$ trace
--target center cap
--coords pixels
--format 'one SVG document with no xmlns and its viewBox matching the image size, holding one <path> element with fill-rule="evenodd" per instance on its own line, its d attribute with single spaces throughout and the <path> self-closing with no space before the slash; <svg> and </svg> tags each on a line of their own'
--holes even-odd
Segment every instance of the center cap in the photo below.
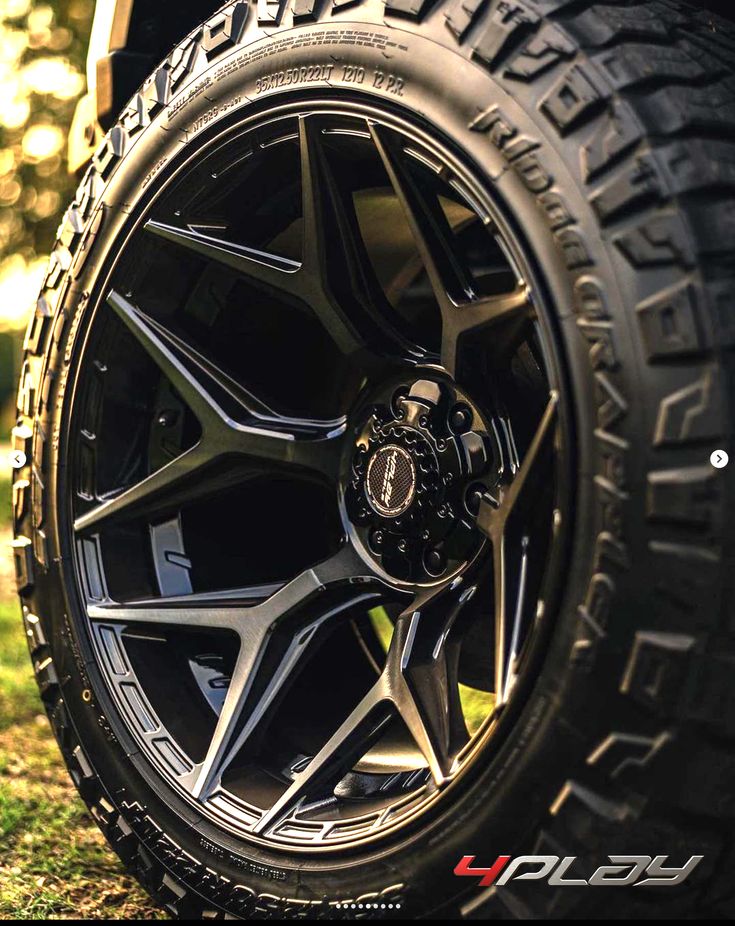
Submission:
<svg viewBox="0 0 735 926">
<path fill-rule="evenodd" d="M 387 574 L 402 581 L 421 584 L 454 575 L 484 546 L 484 535 L 477 528 L 473 499 L 487 490 L 487 482 L 497 482 L 502 460 L 511 458 L 498 449 L 481 413 L 457 387 L 441 378 L 388 383 L 371 396 L 357 419 L 348 467 L 346 455 L 341 469 L 343 514 L 350 522 L 344 526 L 356 537 L 358 551 Z M 493 436 L 502 430 L 494 425 Z"/>
<path fill-rule="evenodd" d="M 411 455 L 403 448 L 395 444 L 388 444 L 377 450 L 369 462 L 366 480 L 366 493 L 370 504 L 377 513 L 384 517 L 397 517 L 407 510 L 413 501 L 416 489 L 416 469 Z"/>
</svg>

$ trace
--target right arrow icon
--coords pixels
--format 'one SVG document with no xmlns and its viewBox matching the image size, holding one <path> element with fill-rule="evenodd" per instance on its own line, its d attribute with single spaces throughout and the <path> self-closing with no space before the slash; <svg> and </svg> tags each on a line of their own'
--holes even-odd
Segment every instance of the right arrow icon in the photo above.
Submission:
<svg viewBox="0 0 735 926">
<path fill-rule="evenodd" d="M 710 457 L 710 462 L 713 467 L 720 469 L 726 467 L 729 461 L 729 456 L 726 451 L 720 449 L 713 451 Z"/>
</svg>

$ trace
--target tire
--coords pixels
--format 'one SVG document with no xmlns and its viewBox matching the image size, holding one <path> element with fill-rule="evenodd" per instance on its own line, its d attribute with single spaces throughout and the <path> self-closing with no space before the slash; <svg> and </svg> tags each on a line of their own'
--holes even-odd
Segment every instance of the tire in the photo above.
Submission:
<svg viewBox="0 0 735 926">
<path fill-rule="evenodd" d="M 520 917 L 734 916 L 732 833 L 735 816 L 734 482 L 731 470 L 709 465 L 713 450 L 735 451 L 732 440 L 735 271 L 735 35 L 729 25 L 674 0 L 601 4 L 579 0 L 516 0 L 512 3 L 396 0 L 328 4 L 298 0 L 293 5 L 232 3 L 184 40 L 141 89 L 101 144 L 64 219 L 26 340 L 14 440 L 29 462 L 14 473 L 15 557 L 20 597 L 37 683 L 70 774 L 113 849 L 160 905 L 180 918 Z M 574 514 L 564 586 L 534 679 L 515 708 L 513 727 L 477 771 L 426 819 L 371 846 L 319 857 L 244 842 L 185 802 L 149 768 L 103 680 L 95 650 L 80 626 L 71 569 L 74 553 L 67 533 L 69 409 L 88 319 L 127 222 L 147 195 L 236 116 L 267 112 L 296 93 L 354 98 L 420 116 L 478 164 L 526 237 L 549 300 L 573 406 Z M 575 856 L 586 875 L 618 852 L 668 855 L 673 865 L 704 857 L 678 889 L 550 887 L 540 881 L 514 881 L 496 890 L 453 872 L 468 853 L 484 866 L 503 853 Z"/>
</svg>

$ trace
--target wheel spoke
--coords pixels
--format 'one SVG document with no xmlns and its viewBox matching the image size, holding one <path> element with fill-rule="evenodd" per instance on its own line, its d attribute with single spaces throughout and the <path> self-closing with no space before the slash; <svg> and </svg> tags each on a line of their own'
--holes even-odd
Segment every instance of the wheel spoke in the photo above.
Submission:
<svg viewBox="0 0 735 926">
<path fill-rule="evenodd" d="M 494 587 L 494 621 L 495 635 L 494 650 L 495 708 L 501 707 L 508 699 L 514 678 L 515 662 L 518 652 L 521 622 L 526 601 L 526 585 L 528 554 L 528 537 L 524 536 L 519 543 L 509 543 L 506 533 L 502 533 L 492 542 Z"/>
<path fill-rule="evenodd" d="M 285 817 L 298 811 L 308 797 L 337 779 L 355 763 L 374 744 L 391 720 L 393 713 L 390 704 L 384 697 L 381 689 L 377 686 L 370 690 L 322 748 L 311 760 L 304 770 L 296 775 L 293 782 L 254 827 L 254 832 L 261 835 L 269 834 Z"/>
<path fill-rule="evenodd" d="M 213 456 L 208 446 L 199 443 L 148 476 L 113 497 L 101 501 L 75 519 L 74 528 L 76 532 L 86 532 L 100 527 L 114 519 L 134 517 L 144 512 L 152 514 L 184 498 L 193 498 L 213 489 L 203 477 L 203 471 L 213 463 Z"/>
<path fill-rule="evenodd" d="M 117 291 L 112 290 L 107 297 L 108 304 L 151 358 L 196 416 L 205 432 L 216 425 L 226 417 L 212 393 L 212 387 L 218 385 L 211 375 L 204 376 L 200 379 L 192 375 L 190 368 L 170 337 L 163 335 L 160 327 L 153 322 Z"/>
<path fill-rule="evenodd" d="M 310 303 L 317 316 L 344 355 L 353 356 L 360 353 L 364 347 L 363 341 L 354 325 L 333 295 L 329 277 L 330 266 L 339 266 L 351 281 L 351 293 L 360 292 L 355 278 L 357 267 L 353 229 L 349 227 L 339 193 L 328 170 L 319 139 L 319 131 L 315 120 L 303 117 L 299 121 L 299 137 L 301 168 L 303 235 L 303 262 L 305 273 L 309 277 Z"/>
<path fill-rule="evenodd" d="M 237 429 L 237 441 L 231 444 L 204 439 L 160 469 L 110 498 L 104 499 L 76 518 L 74 524 L 75 531 L 84 532 L 99 528 L 113 520 L 130 519 L 146 514 L 149 518 L 164 511 L 213 494 L 238 484 L 242 480 L 235 462 L 247 456 L 263 467 L 268 463 L 336 482 L 341 452 L 341 429 L 318 440 L 295 439 L 290 435 L 242 426 Z M 220 460 L 226 463 L 225 471 L 211 478 L 208 474 Z"/>
<path fill-rule="evenodd" d="M 193 628 L 232 630 L 239 633 L 243 615 L 252 614 L 259 605 L 254 605 L 250 602 L 269 600 L 286 586 L 280 585 L 257 585 L 211 592 L 143 599 L 127 602 L 110 601 L 90 604 L 87 609 L 88 618 L 94 622 L 119 623 L 140 623 Z"/>
<path fill-rule="evenodd" d="M 295 678 L 300 662 L 314 644 L 321 629 L 337 615 L 379 596 L 382 585 L 366 567 L 348 543 L 333 557 L 301 574 L 264 603 L 250 609 L 243 615 L 240 650 L 225 701 L 206 756 L 191 783 L 192 794 L 204 801 L 218 785 L 224 772 L 234 757 L 253 735 Z M 305 623 L 299 619 L 304 605 L 320 592 L 341 585 L 345 593 L 341 601 L 320 616 Z"/>
<path fill-rule="evenodd" d="M 477 520 L 478 526 L 489 539 L 492 547 L 494 584 L 495 670 L 496 707 L 502 706 L 508 695 L 512 659 L 518 635 L 516 628 L 519 622 L 525 588 L 526 557 L 524 540 L 511 557 L 508 539 L 508 521 L 524 491 L 529 492 L 530 478 L 537 464 L 546 441 L 553 435 L 557 412 L 558 396 L 553 392 L 521 464 L 499 502 L 487 495 L 482 498 Z"/>
<path fill-rule="evenodd" d="M 112 291 L 107 301 L 152 358 L 198 419 L 203 430 L 198 443 L 158 470 L 113 497 L 102 501 L 75 521 L 75 530 L 88 530 L 113 517 L 136 515 L 146 508 L 155 511 L 180 501 L 182 497 L 195 498 L 211 491 L 217 486 L 202 479 L 203 470 L 220 461 L 247 458 L 260 464 L 295 468 L 335 483 L 337 479 L 345 425 L 344 419 L 322 421 L 276 416 L 271 409 L 244 389 L 223 371 L 158 323 L 144 315 L 119 293 Z"/>
<path fill-rule="evenodd" d="M 402 342 L 396 331 L 386 334 L 388 314 L 391 310 L 384 293 L 374 276 L 360 233 L 358 220 L 350 196 L 342 193 L 329 165 L 322 146 L 318 123 L 315 117 L 299 117 L 299 138 L 301 165 L 303 230 L 303 273 L 305 277 L 305 299 L 342 353 L 369 373 L 384 370 L 392 362 L 404 362 L 412 347 Z M 383 357 L 385 350 L 393 357 Z"/>
<path fill-rule="evenodd" d="M 295 418 L 279 415 L 270 407 L 244 388 L 222 369 L 157 321 L 144 314 L 114 289 L 108 297 L 108 302 L 198 418 L 202 427 L 221 431 L 223 426 L 233 430 L 243 424 L 258 424 L 264 430 L 290 432 L 318 438 L 340 426 L 344 420 L 321 421 Z"/>
<path fill-rule="evenodd" d="M 448 370 L 456 370 L 462 341 L 466 335 L 477 335 L 492 328 L 494 336 L 490 345 L 494 358 L 511 355 L 517 347 L 531 317 L 532 304 L 528 287 L 522 285 L 511 293 L 484 297 L 456 306 L 443 317 L 441 353 L 442 365 Z"/>
<path fill-rule="evenodd" d="M 260 464 L 273 464 L 316 475 L 333 484 L 337 482 L 345 429 L 344 421 L 335 426 L 330 423 L 318 427 L 315 422 L 308 432 L 308 436 L 290 431 L 241 426 L 237 426 L 234 452 Z"/>
<path fill-rule="evenodd" d="M 443 342 L 448 336 L 456 345 L 459 305 L 466 311 L 473 303 L 474 292 L 471 277 L 455 245 L 453 232 L 436 197 L 424 195 L 406 167 L 401 146 L 392 133 L 384 128 L 371 123 L 370 130 L 376 147 L 401 206 L 414 239 L 442 318 Z M 442 363 L 452 376 L 456 371 L 456 352 L 445 350 L 442 346 Z"/>
<path fill-rule="evenodd" d="M 539 461 L 543 449 L 547 442 L 553 435 L 557 415 L 558 397 L 556 393 L 552 392 L 541 419 L 518 470 L 504 493 L 499 507 L 495 508 L 486 497 L 482 500 L 477 524 L 487 533 L 490 521 L 504 525 L 516 507 L 521 496 L 529 488 L 530 478 Z"/>
<path fill-rule="evenodd" d="M 494 646 L 495 650 L 494 667 L 495 704 L 497 708 L 501 705 L 505 687 L 507 655 L 507 630 L 506 626 L 508 614 L 508 584 L 506 570 L 506 550 L 505 535 L 503 531 L 492 542 L 493 568 L 494 584 L 493 588 L 494 600 Z"/>
<path fill-rule="evenodd" d="M 239 633 L 240 623 L 244 613 L 253 609 L 242 606 L 242 601 L 247 599 L 248 589 L 232 590 L 232 599 L 211 600 L 204 596 L 178 596 L 174 598 L 163 598 L 125 603 L 109 602 L 88 605 L 87 612 L 90 621 L 98 623 L 140 623 L 172 627 L 231 630 Z"/>
<path fill-rule="evenodd" d="M 425 759 L 437 785 L 441 785 L 453 774 L 456 754 L 468 737 L 459 699 L 456 652 L 450 642 L 452 630 L 464 607 L 477 590 L 472 586 L 463 591 L 454 602 L 447 600 L 454 587 L 442 592 L 402 615 L 397 622 L 386 665 L 385 682 L 390 697 Z"/>
<path fill-rule="evenodd" d="M 454 245 L 453 233 L 437 199 L 425 196 L 406 167 L 400 142 L 389 130 L 371 123 L 370 129 L 373 140 L 403 211 L 417 247 L 443 318 L 451 313 L 456 304 L 453 300 L 464 301 L 473 298 L 472 282 Z"/>
<path fill-rule="evenodd" d="M 190 227 L 180 227 L 149 220 L 144 228 L 151 233 L 181 246 L 203 257 L 229 267 L 249 278 L 255 283 L 290 296 L 299 296 L 300 284 L 297 276 L 301 263 L 271 253 L 251 248 L 208 235 Z"/>
<path fill-rule="evenodd" d="M 458 697 L 457 661 L 448 642 L 451 630 L 464 606 L 476 590 L 473 586 L 463 592 L 454 604 L 449 604 L 443 594 L 433 594 L 418 605 L 404 612 L 397 620 L 382 675 L 322 748 L 297 776 L 281 797 L 254 827 L 255 832 L 265 834 L 273 830 L 281 820 L 299 810 L 311 796 L 335 782 L 359 760 L 377 740 L 396 713 L 402 718 L 427 762 L 436 782 L 442 785 L 454 771 L 452 752 L 467 740 L 467 734 Z"/>
<path fill-rule="evenodd" d="M 213 595 L 194 595 L 122 604 L 114 602 L 88 605 L 88 616 L 93 623 L 136 623 L 190 629 L 227 630 L 236 633 L 241 641 L 238 655 L 226 696 L 206 757 L 189 776 L 185 783 L 195 797 L 204 800 L 215 790 L 232 759 L 255 732 L 294 680 L 303 657 L 313 645 L 320 630 L 340 614 L 360 605 L 367 606 L 385 591 L 382 581 L 368 569 L 350 544 L 346 544 L 332 557 L 300 574 L 259 604 L 246 607 L 241 603 L 263 595 L 263 587 L 236 589 Z M 342 599 L 316 618 L 304 618 L 304 606 L 328 589 L 342 589 Z"/>
<path fill-rule="evenodd" d="M 406 167 L 401 147 L 389 130 L 371 124 L 372 136 L 412 232 L 442 318 L 441 363 L 451 375 L 456 376 L 458 365 L 458 352 L 465 334 L 478 332 L 489 327 L 498 328 L 497 349 L 510 351 L 530 314 L 531 304 L 528 288 L 524 285 L 511 293 L 484 297 L 475 297 L 473 280 L 455 243 L 454 233 L 436 197 L 424 195 Z"/>
<path fill-rule="evenodd" d="M 342 193 L 324 154 L 316 117 L 302 116 L 298 119 L 301 172 L 303 237 L 303 261 L 296 261 L 207 234 L 195 226 L 180 226 L 149 220 L 144 227 L 148 232 L 241 273 L 256 284 L 308 305 L 343 354 L 368 372 L 385 369 L 392 364 L 419 359 L 419 354 L 394 331 L 386 335 L 390 306 L 373 272 L 360 234 L 358 220 L 350 197 Z M 386 359 L 383 355 L 386 345 L 394 356 Z"/>
<path fill-rule="evenodd" d="M 266 422 L 289 421 L 280 417 L 272 408 L 245 388 L 231 376 L 216 364 L 178 336 L 149 316 L 143 317 L 142 313 L 138 312 L 139 322 L 148 326 L 164 347 L 168 348 L 183 364 L 209 398 L 219 417 L 227 415 L 234 421 L 243 421 L 253 419 Z"/>
</svg>

